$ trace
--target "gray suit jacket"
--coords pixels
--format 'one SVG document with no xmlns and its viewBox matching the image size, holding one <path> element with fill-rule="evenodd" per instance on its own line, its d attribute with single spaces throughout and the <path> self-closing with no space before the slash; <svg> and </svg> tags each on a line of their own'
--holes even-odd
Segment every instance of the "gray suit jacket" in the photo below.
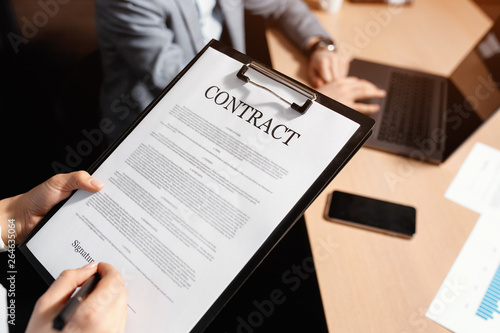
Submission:
<svg viewBox="0 0 500 333">
<path fill-rule="evenodd" d="M 144 109 L 204 46 L 197 9 L 193 0 L 96 0 L 96 23 L 104 73 L 103 83 L 101 91 L 101 110 L 104 118 L 110 119 L 112 125 L 107 127 L 108 137 L 110 141 L 118 137 L 137 117 Z M 260 16 L 275 23 L 300 49 L 304 49 L 308 39 L 313 36 L 329 36 L 302 1 L 298 0 L 218 0 L 233 47 L 241 52 L 245 52 L 244 9 L 252 14 Z"/>
</svg>

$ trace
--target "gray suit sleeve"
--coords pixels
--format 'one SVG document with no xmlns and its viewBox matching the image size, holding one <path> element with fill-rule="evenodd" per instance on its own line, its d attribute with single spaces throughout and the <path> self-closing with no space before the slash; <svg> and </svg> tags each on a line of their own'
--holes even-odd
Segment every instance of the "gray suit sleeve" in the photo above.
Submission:
<svg viewBox="0 0 500 333">
<path fill-rule="evenodd" d="M 271 22 L 271 24 L 275 25 L 299 48 L 304 52 L 308 40 L 314 36 L 330 37 L 328 33 L 303 1 L 299 0 L 245 0 L 245 9 L 251 13 L 262 17 Z"/>
</svg>

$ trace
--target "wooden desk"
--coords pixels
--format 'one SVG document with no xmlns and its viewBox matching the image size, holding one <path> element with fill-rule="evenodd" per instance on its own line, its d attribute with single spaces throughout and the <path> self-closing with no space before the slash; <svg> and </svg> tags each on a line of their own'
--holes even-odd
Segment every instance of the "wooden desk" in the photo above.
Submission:
<svg viewBox="0 0 500 333">
<path fill-rule="evenodd" d="M 414 0 L 412 6 L 398 7 L 381 5 L 353 4 L 345 0 L 340 11 L 335 15 L 315 10 L 314 12 L 323 25 L 327 29 L 338 44 L 341 51 L 344 55 L 425 71 L 431 73 L 449 76 L 453 70 L 492 26 L 492 22 L 471 0 Z M 297 49 L 275 30 L 269 30 L 267 35 L 272 61 L 275 68 L 306 83 L 306 75 L 302 65 L 306 59 L 297 53 Z"/>
<path fill-rule="evenodd" d="M 480 141 L 500 150 L 500 112 L 495 115 L 444 163 L 438 166 L 418 162 L 394 155 L 366 148 L 361 150 L 306 212 L 306 219 L 328 325 L 330 332 L 449 332 L 444 328 L 425 317 L 425 313 L 462 247 L 477 219 L 477 214 L 444 198 L 445 192 L 475 142 Z M 358 57 L 449 75 L 460 61 L 489 29 L 492 23 L 473 3 L 466 0 L 415 0 L 413 6 L 400 9 L 366 47 L 359 48 Z M 411 241 L 328 222 L 322 216 L 328 195 L 335 189 L 411 205 L 417 207 L 417 234 Z M 375 16 L 389 7 L 372 5 L 355 5 L 345 2 L 339 14 L 315 13 L 341 45 L 354 44 L 355 29 L 368 27 L 376 22 Z M 305 73 L 298 69 L 306 60 L 276 31 L 269 31 L 267 35 L 273 64 L 278 70 L 305 82 Z"/>
</svg>

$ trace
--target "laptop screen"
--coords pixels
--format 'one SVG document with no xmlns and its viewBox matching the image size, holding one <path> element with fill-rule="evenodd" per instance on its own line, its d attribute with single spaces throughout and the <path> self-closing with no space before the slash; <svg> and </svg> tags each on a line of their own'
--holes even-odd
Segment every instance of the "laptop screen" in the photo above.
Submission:
<svg viewBox="0 0 500 333">
<path fill-rule="evenodd" d="M 492 72 L 476 48 L 469 53 L 453 72 L 449 79 L 447 111 L 446 114 L 446 145 L 443 158 L 445 159 L 479 127 L 484 122 L 500 108 L 500 83 L 496 74 Z"/>
<path fill-rule="evenodd" d="M 454 71 L 450 78 L 465 98 L 465 100 L 474 110 L 481 120 L 486 120 L 497 110 L 500 105 L 500 82 L 494 82 L 498 80 L 490 70 L 478 51 L 475 48 L 458 66 Z"/>
</svg>

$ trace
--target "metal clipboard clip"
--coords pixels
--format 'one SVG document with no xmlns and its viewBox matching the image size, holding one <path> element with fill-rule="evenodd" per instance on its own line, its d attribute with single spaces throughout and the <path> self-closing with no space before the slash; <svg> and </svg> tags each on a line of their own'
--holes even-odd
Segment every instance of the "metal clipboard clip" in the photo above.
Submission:
<svg viewBox="0 0 500 333">
<path fill-rule="evenodd" d="M 237 74 L 238 78 L 247 83 L 250 83 L 271 93 L 289 105 L 293 109 L 302 114 L 306 112 L 312 104 L 312 102 L 316 100 L 317 96 L 315 93 L 300 86 L 286 77 L 280 75 L 257 63 L 252 61 L 250 63 L 243 65 Z M 259 84 L 253 81 L 247 76 L 245 74 L 249 68 L 251 68 L 262 74 L 267 77 L 272 79 L 284 85 L 298 93 L 308 98 L 302 106 L 292 102 L 290 102 L 279 95 L 270 89 Z"/>
</svg>

